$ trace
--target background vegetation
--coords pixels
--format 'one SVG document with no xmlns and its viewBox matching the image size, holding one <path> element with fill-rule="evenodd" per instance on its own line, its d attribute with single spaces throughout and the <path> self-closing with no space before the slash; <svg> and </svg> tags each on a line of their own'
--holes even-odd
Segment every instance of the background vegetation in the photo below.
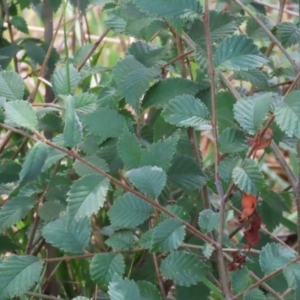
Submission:
<svg viewBox="0 0 300 300">
<path fill-rule="evenodd" d="M 300 188 L 299 178 L 300 158 L 300 54 L 299 2 L 288 0 L 234 0 L 228 1 L 164 0 L 4 0 L 0 4 L 1 17 L 0 42 L 0 123 L 1 129 L 0 152 L 0 299 L 109 299 L 113 300 L 206 299 L 298 299 L 300 294 Z"/>
</svg>

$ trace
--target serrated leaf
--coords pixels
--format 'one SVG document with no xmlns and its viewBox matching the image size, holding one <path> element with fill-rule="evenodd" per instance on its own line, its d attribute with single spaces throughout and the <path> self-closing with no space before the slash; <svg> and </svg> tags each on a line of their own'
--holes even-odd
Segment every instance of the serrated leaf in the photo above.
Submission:
<svg viewBox="0 0 300 300">
<path fill-rule="evenodd" d="M 152 82 L 160 73 L 159 69 L 149 68 L 146 67 L 131 56 L 128 56 L 126 59 L 117 63 L 113 70 L 113 75 L 118 87 L 118 91 L 125 99 L 128 104 L 138 113 L 140 106 L 140 100 L 142 96 L 146 91 L 149 87 L 150 82 Z"/>
<path fill-rule="evenodd" d="M 38 213 L 41 219 L 47 222 L 52 221 L 58 219 L 60 215 L 66 208 L 63 204 L 57 201 L 47 201 L 41 206 L 39 206 L 38 211 Z"/>
<path fill-rule="evenodd" d="M 164 0 L 166 1 L 155 0 L 149 1 L 145 0 L 134 0 L 134 3 L 143 11 L 148 14 L 156 17 L 167 18 L 194 18 L 198 17 L 201 13 L 201 7 L 199 3 L 195 0 Z"/>
<path fill-rule="evenodd" d="M 96 110 L 97 106 L 96 101 L 97 103 L 97 97 L 95 94 L 85 93 L 80 93 L 73 96 L 74 101 L 75 109 L 79 111 L 79 112 L 90 113 L 94 112 Z"/>
<path fill-rule="evenodd" d="M 92 174 L 81 178 L 75 182 L 72 186 L 70 191 L 68 192 L 68 196 L 67 200 L 68 204 L 67 208 L 69 220 L 78 220 L 84 217 L 89 217 L 93 214 L 96 214 L 103 205 L 106 200 L 106 195 L 108 191 L 109 185 L 109 180 L 105 177 L 101 175 Z"/>
<path fill-rule="evenodd" d="M 154 166 L 162 168 L 163 170 L 167 170 L 170 165 L 170 164 L 175 153 L 177 142 L 178 144 L 178 138 L 177 136 L 175 137 L 170 137 L 152 144 L 149 146 L 147 148 L 143 153 L 141 157 L 140 167 L 141 166 Z"/>
<path fill-rule="evenodd" d="M 247 268 L 245 267 L 241 268 L 243 269 L 237 270 L 236 270 L 230 274 L 231 276 L 231 280 L 233 291 L 236 293 L 243 291 L 247 287 L 249 279 L 249 272 Z"/>
<path fill-rule="evenodd" d="M 30 33 L 29 32 L 27 24 L 24 18 L 20 16 L 16 16 L 18 15 L 14 16 L 10 19 L 10 23 L 18 30 L 26 34 Z"/>
<path fill-rule="evenodd" d="M 116 111 L 108 109 L 103 109 L 96 111 L 83 117 L 82 122 L 87 131 L 94 135 L 99 136 L 104 140 L 110 137 L 119 137 L 123 131 L 126 126 L 125 122 L 125 118 Z"/>
<path fill-rule="evenodd" d="M 37 119 L 35 111 L 33 110 L 31 105 L 27 102 L 22 100 L 16 100 L 14 101 L 6 102 L 4 105 L 5 111 L 5 115 L 6 121 L 12 122 L 18 126 L 23 127 L 30 130 L 34 130 L 37 129 L 38 122 Z"/>
<path fill-rule="evenodd" d="M 285 277 L 289 287 L 293 288 L 296 291 L 297 295 L 300 293 L 300 265 L 299 263 L 296 263 L 292 264 L 283 269 L 283 273 Z"/>
<path fill-rule="evenodd" d="M 208 259 L 210 258 L 215 249 L 214 248 L 211 244 L 205 243 L 203 247 L 202 252 L 205 258 L 206 257 Z"/>
<path fill-rule="evenodd" d="M 19 173 L 21 169 L 21 165 L 12 160 L 7 160 L 2 159 L 0 163 L 0 184 L 7 183 L 11 183 L 19 180 Z"/>
<path fill-rule="evenodd" d="M 254 44 L 253 40 L 249 38 L 245 35 L 233 35 L 226 38 L 219 46 L 216 50 L 214 56 L 214 67 L 220 70 L 248 70 L 263 66 L 265 64 L 269 62 L 259 51 L 258 47 Z"/>
<path fill-rule="evenodd" d="M 162 262 L 160 268 L 162 275 L 171 280 L 176 284 L 182 286 L 189 286 L 194 285 L 202 280 L 206 275 L 207 270 L 207 266 L 193 255 L 189 253 L 182 251 L 174 251 L 165 258 Z"/>
<path fill-rule="evenodd" d="M 252 18 L 249 18 L 247 22 L 246 32 L 249 37 L 253 39 L 260 39 L 260 40 L 269 38 L 266 32 L 261 26 L 261 25 L 256 22 L 257 21 Z M 275 24 L 271 19 L 266 16 L 262 14 L 256 14 L 257 18 L 270 30 L 272 30 L 274 28 Z"/>
<path fill-rule="evenodd" d="M 300 95 L 300 91 L 293 91 L 287 95 L 283 100 L 283 101 L 278 104 L 275 109 L 275 120 L 279 127 L 290 137 L 300 137 L 300 104 L 299 99 Z"/>
<path fill-rule="evenodd" d="M 249 82 L 257 88 L 265 90 L 268 90 L 269 88 L 268 77 L 261 71 L 257 69 L 250 69 L 252 70 L 242 71 L 236 71 L 237 77 L 237 79 L 243 80 Z"/>
<path fill-rule="evenodd" d="M 49 149 L 47 145 L 40 142 L 37 142 L 30 150 L 27 154 L 20 173 L 19 175 L 20 179 L 20 183 L 24 184 L 34 180 L 39 176 L 41 172 L 47 156 L 48 150 Z"/>
<path fill-rule="evenodd" d="M 243 191 L 248 194 L 251 194 L 256 195 L 261 187 L 264 180 L 262 173 L 261 173 L 257 164 L 254 160 L 248 159 L 246 159 L 243 164 L 242 166 L 238 166 L 233 169 L 232 175 L 232 179 L 235 184 Z"/>
<path fill-rule="evenodd" d="M 61 151 L 54 148 L 49 148 L 48 151 L 47 156 L 44 163 L 42 168 L 42 172 L 44 172 L 51 167 L 61 159 L 66 156 L 66 153 L 62 152 Z"/>
<path fill-rule="evenodd" d="M 234 153 L 242 151 L 248 148 L 249 147 L 245 138 L 244 132 L 236 128 L 226 128 L 219 136 L 220 151 L 223 153 Z"/>
<path fill-rule="evenodd" d="M 134 56 L 136 60 L 143 64 L 146 67 L 152 67 L 156 65 L 159 60 L 163 58 L 163 57 L 167 51 L 167 48 L 163 47 L 158 47 L 154 45 L 150 44 L 147 44 L 141 41 L 137 41 L 136 43 L 132 43 L 129 49 L 128 50 L 129 53 Z"/>
<path fill-rule="evenodd" d="M 90 167 L 80 161 L 76 160 L 74 164 L 73 165 L 75 172 L 81 177 L 93 174 L 94 175 L 99 175 L 99 173 Z M 94 166 L 99 168 L 100 169 L 105 172 L 109 172 L 109 169 L 107 164 L 105 160 L 96 156 L 87 156 L 83 158 Z"/>
<path fill-rule="evenodd" d="M 272 100 L 272 93 L 267 93 L 262 95 L 251 97 L 249 97 L 238 100 L 234 106 L 234 117 L 239 123 L 242 128 L 251 134 L 253 134 L 258 131 L 264 120 L 270 108 Z"/>
<path fill-rule="evenodd" d="M 142 192 L 148 196 L 153 198 L 157 198 L 160 194 L 164 187 L 165 186 L 167 177 L 165 173 L 161 168 L 148 166 L 144 166 L 136 169 L 132 169 L 125 174 L 129 179 L 132 184 Z"/>
<path fill-rule="evenodd" d="M 284 23 L 280 23 L 277 27 L 277 36 L 283 46 L 286 48 L 291 46 L 294 45 L 299 42 L 300 38 L 300 29 L 297 25 L 290 22 L 282 22 Z"/>
<path fill-rule="evenodd" d="M 150 249 L 152 241 L 152 237 L 154 230 L 154 228 L 152 228 L 141 235 L 139 242 L 138 242 L 141 247 L 146 249 Z"/>
<path fill-rule="evenodd" d="M 210 120 L 210 115 L 208 110 L 206 106 L 198 99 L 190 95 L 182 95 L 178 96 L 169 101 L 169 102 L 163 111 L 162 115 L 167 122 L 171 124 L 175 125 L 179 127 L 192 127 L 198 130 L 207 130 L 211 129 Z"/>
<path fill-rule="evenodd" d="M 83 253 L 85 248 L 89 242 L 92 229 L 91 230 L 90 218 L 83 218 L 78 221 L 73 221 L 68 227 L 68 217 L 67 215 L 46 225 L 45 225 L 42 231 L 42 234 L 46 241 L 56 247 L 63 251 L 71 253 Z"/>
<path fill-rule="evenodd" d="M 199 218 L 198 223 L 201 230 L 202 231 L 205 233 L 209 233 L 210 232 L 214 229 L 216 229 L 219 223 L 219 217 L 220 219 L 219 213 L 216 213 L 214 212 L 210 209 L 206 209 L 202 211 L 201 211 L 199 215 Z"/>
<path fill-rule="evenodd" d="M 24 83 L 22 77 L 20 76 L 16 73 L 12 71 L 3 71 L 1 72 L 0 73 L 0 96 L 4 97 L 8 100 L 18 100 L 23 99 L 24 91 Z"/>
<path fill-rule="evenodd" d="M 168 205 L 167 204 L 166 209 L 176 215 L 180 218 L 186 221 L 186 222 L 190 222 L 190 216 L 184 208 L 184 207 L 174 204 L 172 205 Z M 161 214 L 162 220 L 165 220 L 171 218 L 170 216 L 164 213 Z"/>
<path fill-rule="evenodd" d="M 68 95 L 72 93 L 74 91 L 80 80 L 79 72 L 78 71 L 74 66 L 70 64 L 70 65 L 59 68 L 56 68 L 53 73 L 51 80 L 53 90 L 57 98 L 60 95 Z M 68 71 L 67 73 L 67 69 L 68 67 Z M 69 79 L 68 77 L 69 74 Z"/>
<path fill-rule="evenodd" d="M 153 211 L 152 206 L 140 198 L 130 193 L 127 193 L 115 200 L 108 212 L 108 215 L 111 221 L 112 225 L 123 228 L 133 228 L 139 225 L 149 218 Z"/>
<path fill-rule="evenodd" d="M 40 281 L 40 275 L 42 270 L 43 262 L 39 258 L 32 256 L 27 255 L 22 256 L 12 255 L 1 262 L 0 267 L 0 298 L 3 299 L 12 298 L 15 296 L 21 296 L 32 287 L 34 283 Z"/>
<path fill-rule="evenodd" d="M 274 243 L 270 243 L 263 247 L 260 254 L 259 261 L 262 270 L 265 274 L 269 274 L 274 271 L 282 267 L 288 263 L 296 257 L 296 252 L 290 248 Z"/>
<path fill-rule="evenodd" d="M 23 197 L 19 196 L 17 197 L 9 200 L 1 207 L 0 212 L 0 233 L 24 218 L 33 207 L 35 204 L 35 199 L 32 197 Z"/>
<path fill-rule="evenodd" d="M 113 300 L 118 300 L 141 299 L 141 297 L 139 289 L 135 282 L 126 278 L 122 279 L 118 274 L 115 274 L 112 280 L 109 285 L 108 294 L 110 295 L 110 299 Z"/>
<path fill-rule="evenodd" d="M 236 16 L 224 11 L 220 11 L 210 10 L 209 13 L 209 20 L 210 34 L 212 43 L 220 42 L 220 41 L 234 33 L 242 23 L 245 17 Z M 195 19 L 190 28 L 188 28 L 188 34 L 196 43 L 201 45 L 205 45 L 205 31 L 203 21 L 199 19 Z"/>
<path fill-rule="evenodd" d="M 245 293 L 243 297 L 243 300 L 265 300 L 266 298 L 263 292 L 260 290 L 256 288 L 255 288 L 253 289 L 252 289 L 246 292 Z"/>
<path fill-rule="evenodd" d="M 168 78 L 163 80 L 162 80 L 157 83 L 150 88 L 145 95 L 142 105 L 145 108 L 151 107 L 153 106 L 164 107 L 169 101 L 177 96 L 185 94 L 186 95 L 195 95 L 200 89 L 200 85 L 190 80 L 183 78 Z"/>
<path fill-rule="evenodd" d="M 141 157 L 142 153 L 141 145 L 135 134 L 130 133 L 128 130 L 125 130 L 119 138 L 117 146 L 119 155 L 127 167 L 131 169 L 132 168 L 137 168 L 140 164 Z"/>
<path fill-rule="evenodd" d="M 151 247 L 150 248 L 152 252 L 166 252 L 171 251 L 178 248 L 183 241 L 186 233 L 185 228 L 181 221 L 173 219 L 167 219 L 154 228 L 152 235 Z"/>
<path fill-rule="evenodd" d="M 72 148 L 76 146 L 80 143 L 83 136 L 82 127 L 82 125 L 76 113 L 75 108 L 74 99 L 71 95 L 66 98 L 65 107 L 65 114 L 64 119 L 65 125 L 63 134 L 64 138 L 65 146 L 68 147 Z"/>
<path fill-rule="evenodd" d="M 222 160 L 221 161 L 219 167 L 219 174 L 222 180 L 226 182 L 228 182 L 231 180 L 232 174 L 233 169 L 237 166 L 240 165 L 241 161 L 240 157 L 236 156 L 230 156 L 228 157 L 227 157 Z"/>
<path fill-rule="evenodd" d="M 160 293 L 157 289 L 155 285 L 154 285 L 148 281 L 137 281 L 136 283 L 140 291 L 140 293 L 142 297 L 142 299 L 149 300 L 162 300 L 162 297 Z"/>
<path fill-rule="evenodd" d="M 128 251 L 132 250 L 134 242 L 134 235 L 132 232 L 132 231 L 125 230 L 121 230 L 114 233 L 107 239 L 105 240 L 105 244 L 114 249 L 120 251 Z"/>
<path fill-rule="evenodd" d="M 96 254 L 91 261 L 90 270 L 91 277 L 94 282 L 101 286 L 105 286 L 109 284 L 113 278 L 114 274 L 123 275 L 125 271 L 125 264 L 123 256 L 119 253 L 114 253 L 104 253 Z"/>
<path fill-rule="evenodd" d="M 168 175 L 168 179 L 173 185 L 182 187 L 193 190 L 199 189 L 205 184 L 207 180 L 206 175 L 202 171 L 197 163 L 191 157 L 185 156 L 175 156 L 172 161 L 171 167 L 169 169 L 167 175 Z"/>
</svg>

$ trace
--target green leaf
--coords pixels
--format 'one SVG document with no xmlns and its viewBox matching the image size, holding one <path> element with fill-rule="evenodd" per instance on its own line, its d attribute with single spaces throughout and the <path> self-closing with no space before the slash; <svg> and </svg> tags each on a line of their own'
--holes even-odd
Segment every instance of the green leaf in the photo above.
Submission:
<svg viewBox="0 0 300 300">
<path fill-rule="evenodd" d="M 285 48 L 289 47 L 298 43 L 300 39 L 300 29 L 297 25 L 290 22 L 282 22 L 284 23 L 280 23 L 277 27 L 277 36 L 281 43 Z"/>
<path fill-rule="evenodd" d="M 127 193 L 115 200 L 108 212 L 108 215 L 111 221 L 112 225 L 117 227 L 128 228 L 133 228 L 141 224 L 150 217 L 153 212 L 152 206 L 140 198 L 130 193 Z"/>
<path fill-rule="evenodd" d="M 283 101 L 278 104 L 275 109 L 275 120 L 279 127 L 290 137 L 300 137 L 300 102 L 299 104 L 300 91 L 293 91 L 284 97 Z"/>
<path fill-rule="evenodd" d="M 194 285 L 201 281 L 206 275 L 207 270 L 207 266 L 203 262 L 199 260 L 193 255 L 189 253 L 182 251 L 175 251 L 170 254 L 162 262 L 160 268 L 162 275 L 171 280 L 176 284 L 182 286 L 189 286 Z"/>
<path fill-rule="evenodd" d="M 24 91 L 24 83 L 22 77 L 20 76 L 16 73 L 12 71 L 3 71 L 1 72 L 0 73 L 0 96 L 4 97 L 8 100 L 19 100 L 23 99 Z"/>
<path fill-rule="evenodd" d="M 201 230 L 202 231 L 205 233 L 209 233 L 210 232 L 214 229 L 216 229 L 219 223 L 219 219 L 220 219 L 219 213 L 216 213 L 214 212 L 210 209 L 206 209 L 202 211 L 201 211 L 199 215 L 199 218 L 198 223 Z"/>
<path fill-rule="evenodd" d="M 117 84 L 118 91 L 125 99 L 128 104 L 138 113 L 140 106 L 140 99 L 149 87 L 150 82 L 161 73 L 159 69 L 149 68 L 145 67 L 144 65 L 137 61 L 131 56 L 128 56 L 126 59 L 121 61 L 116 64 L 113 70 L 113 75 L 115 80 Z"/>
<path fill-rule="evenodd" d="M 259 213 L 261 214 L 263 221 L 263 222 L 267 229 L 271 232 L 279 225 L 280 225 L 282 217 L 282 212 L 280 212 L 274 209 L 274 208 L 276 204 L 275 203 L 271 205 L 264 201 L 263 202 L 259 208 Z"/>
<path fill-rule="evenodd" d="M 247 22 L 246 32 L 249 37 L 256 40 L 257 39 L 261 39 L 259 40 L 265 39 L 263 40 L 269 39 L 269 37 L 265 30 L 261 27 L 261 25 L 256 22 L 257 21 L 252 18 L 249 18 Z M 271 30 L 275 27 L 275 23 L 269 18 L 266 16 L 262 14 L 256 14 L 257 18 L 270 30 Z"/>
<path fill-rule="evenodd" d="M 27 154 L 20 173 L 19 175 L 20 179 L 20 183 L 24 184 L 34 180 L 39 176 L 41 172 L 47 156 L 48 150 L 49 149 L 47 145 L 37 141 Z"/>
<path fill-rule="evenodd" d="M 233 181 L 240 189 L 246 193 L 256 195 L 261 187 L 264 180 L 262 173 L 261 173 L 257 164 L 254 160 L 250 159 L 246 159 L 242 165 L 243 166 L 238 166 L 233 169 L 232 176 Z"/>
<path fill-rule="evenodd" d="M 243 300 L 265 300 L 266 298 L 263 292 L 260 290 L 256 288 L 255 288 L 253 289 L 252 289 L 246 292 L 245 293 L 243 297 Z"/>
<path fill-rule="evenodd" d="M 96 110 L 97 106 L 96 101 L 97 101 L 97 97 L 95 94 L 85 93 L 80 93 L 73 96 L 74 101 L 75 109 L 79 111 L 79 112 L 90 113 L 94 112 Z"/>
<path fill-rule="evenodd" d="M 125 264 L 123 256 L 119 253 L 114 253 L 104 253 L 96 254 L 91 261 L 90 270 L 91 277 L 94 282 L 101 286 L 107 286 L 113 278 L 114 274 L 123 275 L 125 271 Z"/>
<path fill-rule="evenodd" d="M 19 180 L 19 173 L 21 169 L 21 165 L 11 160 L 1 160 L 0 165 L 0 184 L 6 183 L 10 183 L 15 182 Z"/>
<path fill-rule="evenodd" d="M 154 285 L 148 281 L 137 281 L 136 283 L 140 291 L 140 293 L 142 297 L 142 299 L 149 300 L 162 300 L 162 297 L 160 293 L 157 289 L 155 285 Z"/>
<path fill-rule="evenodd" d="M 24 197 L 18 196 L 20 197 L 13 198 L 9 200 L 1 207 L 0 212 L 0 233 L 11 226 L 23 219 L 33 207 L 35 204 L 35 200 L 34 198 Z"/>
<path fill-rule="evenodd" d="M 72 96 L 68 96 L 66 99 L 65 106 L 65 115 L 64 117 L 65 125 L 63 134 L 64 138 L 65 146 L 71 148 L 76 146 L 81 142 L 83 135 L 81 122 L 80 122 L 75 110 L 74 98 Z"/>
<path fill-rule="evenodd" d="M 300 293 L 300 265 L 299 263 L 295 263 L 288 266 L 283 269 L 283 273 L 285 277 L 289 287 L 293 288 L 296 291 L 297 295 Z"/>
<path fill-rule="evenodd" d="M 34 130 L 37 129 L 38 122 L 37 119 L 35 111 L 34 111 L 29 103 L 25 101 L 21 100 L 17 100 L 8 102 L 4 103 L 6 121 L 13 122 L 13 123 L 20 127 L 23 127 L 30 130 Z"/>
<path fill-rule="evenodd" d="M 236 153 L 244 150 L 248 148 L 249 147 L 245 138 L 244 132 L 236 128 L 226 128 L 219 136 L 220 151 L 223 153 Z"/>
<path fill-rule="evenodd" d="M 109 284 L 108 294 L 110 295 L 110 299 L 113 300 L 129 300 L 133 299 L 140 300 L 141 298 L 140 292 L 138 287 L 135 282 L 126 278 L 122 279 L 118 274 L 114 274 L 113 279 Z"/>
<path fill-rule="evenodd" d="M 178 96 L 169 101 L 169 102 L 163 111 L 162 115 L 166 121 L 171 124 L 176 125 L 180 127 L 192 127 L 198 130 L 207 130 L 211 129 L 210 120 L 210 115 L 208 110 L 204 103 L 194 97 L 190 95 L 182 95 Z"/>
<path fill-rule="evenodd" d="M 253 134 L 259 130 L 270 108 L 270 105 L 272 101 L 272 93 L 267 93 L 262 95 L 251 97 L 249 97 L 238 100 L 234 106 L 234 117 L 239 123 L 242 128 L 251 134 Z"/>
<path fill-rule="evenodd" d="M 250 69 L 252 70 L 242 71 L 236 71 L 237 79 L 249 82 L 257 88 L 264 90 L 268 90 L 269 88 L 268 77 L 261 71 L 257 69 Z"/>
<path fill-rule="evenodd" d="M 151 250 L 153 252 L 166 252 L 171 251 L 178 248 L 183 241 L 186 233 L 185 228 L 181 221 L 170 218 L 162 222 L 154 228 L 152 235 Z"/>
<path fill-rule="evenodd" d="M 125 164 L 129 169 L 133 168 L 137 168 L 140 164 L 141 157 L 142 153 L 141 145 L 135 134 L 130 133 L 128 130 L 124 130 L 122 134 L 119 138 L 117 146 L 119 155 Z"/>
<path fill-rule="evenodd" d="M 157 83 L 150 88 L 146 93 L 142 104 L 144 108 L 155 106 L 164 107 L 169 101 L 177 96 L 185 94 L 186 95 L 195 95 L 200 89 L 200 85 L 190 80 L 183 78 L 169 78 L 162 80 Z"/>
<path fill-rule="evenodd" d="M 214 248 L 211 244 L 207 243 L 205 243 L 202 250 L 203 255 L 208 259 L 210 258 L 215 249 Z"/>
<path fill-rule="evenodd" d="M 93 214 L 96 214 L 103 205 L 106 200 L 106 195 L 108 191 L 109 185 L 109 180 L 101 175 L 92 174 L 81 178 L 72 185 L 71 189 L 68 193 L 68 199 L 67 197 L 68 204 L 67 209 L 70 220 L 78 220 L 84 217 L 89 217 Z"/>
<path fill-rule="evenodd" d="M 152 241 L 152 237 L 154 230 L 154 228 L 151 229 L 142 234 L 139 241 L 138 242 L 141 247 L 146 249 L 150 249 Z"/>
<path fill-rule="evenodd" d="M 235 156 L 229 156 L 222 160 L 221 161 L 219 167 L 219 174 L 223 181 L 228 182 L 230 181 L 232 176 L 232 172 L 235 167 L 241 163 L 241 159 L 239 157 Z"/>
<path fill-rule="evenodd" d="M 147 44 L 141 41 L 137 41 L 139 42 L 134 43 L 133 42 L 128 50 L 128 53 L 134 56 L 136 60 L 143 64 L 144 66 L 149 68 L 155 66 L 158 62 L 159 60 L 163 58 L 167 51 L 167 48 L 163 47 L 158 47 L 154 45 L 150 44 Z"/>
<path fill-rule="evenodd" d="M 38 211 L 38 213 L 41 219 L 47 222 L 52 221 L 53 221 L 59 218 L 60 214 L 64 211 L 65 211 L 66 207 L 61 202 L 55 201 L 47 201 L 41 206 L 39 206 Z"/>
<path fill-rule="evenodd" d="M 265 274 L 269 274 L 278 269 L 282 267 L 288 263 L 296 257 L 296 252 L 290 248 L 281 245 L 276 243 L 269 243 L 262 249 L 260 254 L 259 261 L 262 270 Z"/>
<path fill-rule="evenodd" d="M 75 171 L 78 175 L 82 177 L 84 176 L 93 174 L 94 175 L 99 175 L 99 173 L 95 170 L 83 163 L 77 160 L 76 160 L 74 164 L 73 165 Z M 100 169 L 105 172 L 109 172 L 109 169 L 107 164 L 105 160 L 96 156 L 87 156 L 83 158 L 94 166 Z"/>
<path fill-rule="evenodd" d="M 234 293 L 237 293 L 242 291 L 246 289 L 248 284 L 249 278 L 249 272 L 247 268 L 245 267 L 241 268 L 243 269 L 237 270 L 236 270 L 230 274 L 231 276 L 231 280 L 232 286 Z"/>
<path fill-rule="evenodd" d="M 41 280 L 40 276 L 43 266 L 43 262 L 36 257 L 27 255 L 21 256 L 11 255 L 0 263 L 0 298 L 3 299 L 12 298 L 15 296 L 22 296 L 33 286 L 35 282 L 39 282 Z"/>
<path fill-rule="evenodd" d="M 62 152 L 61 151 L 54 148 L 50 148 L 50 146 L 48 149 L 47 156 L 44 163 L 42 167 L 42 172 L 44 172 L 48 169 L 52 167 L 53 165 L 66 156 L 66 153 Z"/>
<path fill-rule="evenodd" d="M 10 19 L 10 23 L 18 30 L 26 34 L 30 33 L 29 32 L 27 24 L 24 18 L 20 16 L 16 16 L 18 15 L 14 16 Z"/>
<path fill-rule="evenodd" d="M 119 137 L 122 133 L 124 131 L 124 127 L 126 127 L 125 118 L 116 111 L 108 109 L 102 109 L 90 114 L 84 116 L 82 120 L 84 126 L 87 131 L 94 135 L 99 136 L 104 140 L 110 137 Z M 107 126 L 108 123 L 111 126 Z"/>
<path fill-rule="evenodd" d="M 70 65 L 59 68 L 56 68 L 53 73 L 51 80 L 53 90 L 57 98 L 60 95 L 68 95 L 72 93 L 75 89 L 77 86 L 80 80 L 79 72 L 78 71 L 74 66 L 70 64 Z M 69 70 L 67 71 L 67 66 Z M 69 79 L 68 77 L 69 74 Z"/>
<path fill-rule="evenodd" d="M 269 62 L 259 51 L 258 47 L 254 44 L 253 40 L 249 38 L 245 35 L 233 35 L 226 38 L 219 46 L 215 52 L 214 57 L 214 67 L 220 70 L 248 70 L 263 66 L 265 64 Z"/>
<path fill-rule="evenodd" d="M 105 240 L 105 244 L 114 249 L 120 251 L 128 251 L 132 250 L 134 242 L 134 235 L 132 232 L 132 231 L 125 230 L 121 230 L 114 233 L 107 239 Z"/>
<path fill-rule="evenodd" d="M 243 22 L 245 18 L 235 15 L 227 13 L 229 12 L 210 10 L 209 13 L 209 20 L 210 34 L 212 43 L 216 43 L 221 41 L 225 38 L 233 34 Z M 205 31 L 203 21 L 199 18 L 194 20 L 194 21 L 188 30 L 188 35 L 199 45 L 205 45 Z"/>
<path fill-rule="evenodd" d="M 190 222 L 190 216 L 184 208 L 184 207 L 174 204 L 170 205 L 168 205 L 167 204 L 166 209 L 176 215 L 180 218 L 186 221 L 186 222 Z M 170 216 L 164 213 L 161 214 L 162 220 L 165 220 L 171 218 Z"/>
<path fill-rule="evenodd" d="M 194 18 L 198 17 L 201 13 L 201 7 L 198 1 L 194 0 L 167 0 L 163 1 L 157 0 L 148 1 L 146 0 L 134 0 L 134 2 L 141 10 L 150 15 L 160 18 Z"/>
<path fill-rule="evenodd" d="M 191 157 L 185 156 L 175 156 L 172 161 L 171 166 L 168 171 L 168 180 L 174 185 L 193 190 L 199 189 L 205 184 L 207 180 L 206 176 L 200 168 L 198 164 Z"/>
<path fill-rule="evenodd" d="M 62 218 L 49 223 L 45 225 L 42 231 L 42 234 L 46 241 L 56 247 L 63 251 L 71 253 L 83 253 L 86 246 L 87 246 L 90 239 L 91 231 L 91 226 L 89 218 L 83 218 L 78 221 L 73 221 L 68 227 L 68 214 Z"/>
<path fill-rule="evenodd" d="M 177 136 L 173 136 L 156 142 L 147 147 L 147 148 L 143 153 L 141 159 L 140 166 L 154 166 L 162 168 L 163 170 L 167 170 L 169 167 L 176 150 L 176 147 L 178 142 L 178 138 Z"/>
<path fill-rule="evenodd" d="M 157 198 L 160 194 L 164 187 L 165 186 L 167 177 L 165 173 L 161 168 L 148 166 L 144 166 L 136 169 L 132 169 L 125 174 L 129 179 L 132 184 L 142 192 L 148 196 L 153 198 Z"/>
</svg>

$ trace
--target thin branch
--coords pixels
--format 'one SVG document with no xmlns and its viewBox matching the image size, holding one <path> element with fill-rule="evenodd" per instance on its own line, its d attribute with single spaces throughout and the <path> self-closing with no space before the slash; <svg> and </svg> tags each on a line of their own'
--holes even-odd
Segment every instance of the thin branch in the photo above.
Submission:
<svg viewBox="0 0 300 300">
<path fill-rule="evenodd" d="M 268 275 L 265 276 L 261 279 L 244 290 L 233 297 L 232 300 L 236 300 L 243 296 L 246 292 L 257 287 L 261 284 L 265 282 L 273 277 L 278 274 L 282 272 L 285 268 L 294 263 L 300 260 L 300 256 L 299 256 L 294 259 L 280 268 L 273 272 Z"/>
<path fill-rule="evenodd" d="M 216 99 L 215 76 L 215 71 L 213 65 L 213 55 L 212 53 L 211 42 L 209 20 L 209 0 L 205 0 L 205 11 L 203 15 L 203 20 L 205 32 L 205 38 L 207 50 L 210 83 L 212 112 L 211 122 L 214 141 L 215 174 L 215 183 L 220 201 L 220 212 L 219 210 L 220 219 L 218 231 L 218 235 L 217 239 L 218 243 L 216 249 L 217 255 L 218 267 L 219 275 L 223 290 L 226 299 L 232 299 L 232 294 L 230 288 L 230 282 L 228 268 L 225 262 L 223 255 L 222 249 L 224 229 L 225 217 L 225 209 L 226 203 L 223 199 L 223 191 L 221 181 L 219 175 L 219 160 L 218 139 L 217 122 Z"/>
<path fill-rule="evenodd" d="M 78 154 L 71 150 L 62 147 L 54 143 L 39 135 L 33 136 L 24 131 L 17 129 L 2 123 L 0 123 L 0 126 L 5 129 L 10 130 L 17 133 L 27 137 L 37 142 L 42 142 L 53 148 L 54 148 L 81 162 L 95 171 L 109 179 L 111 183 L 141 198 L 162 212 L 173 218 L 181 221 L 186 227 L 189 232 L 207 242 L 212 244 L 216 247 L 216 242 L 198 230 L 190 224 L 177 216 L 161 205 L 156 201 L 150 198 L 128 186 L 112 176 L 108 174 L 94 165 L 83 158 Z"/>
<path fill-rule="evenodd" d="M 265 31 L 270 38 L 277 46 L 282 52 L 286 57 L 296 71 L 298 72 L 299 69 L 295 62 L 291 57 L 284 47 L 282 45 L 280 42 L 272 33 L 262 21 L 253 13 L 239 0 L 233 0 L 233 2 L 234 2 L 244 10 L 247 14 L 251 16 L 253 20 L 259 24 L 261 28 Z"/>
<path fill-rule="evenodd" d="M 274 10 L 278 10 L 281 8 L 273 4 L 267 3 L 263 1 L 259 0 L 255 0 L 252 2 L 259 4 L 260 4 L 269 8 L 276 9 Z M 288 9 L 284 9 L 283 11 L 288 14 L 294 16 L 299 16 L 299 13 L 296 12 Z"/>
<path fill-rule="evenodd" d="M 8 131 L 4 137 L 0 146 L 0 154 L 1 154 L 10 140 L 10 137 L 11 139 L 13 133 L 12 131 Z"/>
<path fill-rule="evenodd" d="M 161 292 L 164 300 L 168 298 L 167 297 L 166 293 L 162 276 L 160 272 L 157 256 L 155 253 L 152 256 L 156 274 L 158 281 L 160 289 Z"/>
<path fill-rule="evenodd" d="M 80 71 L 85 64 L 97 48 L 99 45 L 103 40 L 110 30 L 110 28 L 109 28 L 107 29 L 106 29 L 96 42 L 95 42 L 93 46 L 87 54 L 83 60 L 78 67 L 77 67 L 79 71 Z"/>
</svg>

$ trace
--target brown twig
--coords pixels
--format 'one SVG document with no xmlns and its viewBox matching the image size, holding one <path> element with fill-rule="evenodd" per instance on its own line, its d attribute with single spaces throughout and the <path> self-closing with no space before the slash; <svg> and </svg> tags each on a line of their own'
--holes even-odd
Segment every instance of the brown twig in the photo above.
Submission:
<svg viewBox="0 0 300 300">
<path fill-rule="evenodd" d="M 157 256 L 155 253 L 152 256 L 156 274 L 158 281 L 160 289 L 161 292 L 164 300 L 168 298 L 167 297 L 166 293 L 162 276 L 160 272 L 159 267 Z"/>
</svg>

